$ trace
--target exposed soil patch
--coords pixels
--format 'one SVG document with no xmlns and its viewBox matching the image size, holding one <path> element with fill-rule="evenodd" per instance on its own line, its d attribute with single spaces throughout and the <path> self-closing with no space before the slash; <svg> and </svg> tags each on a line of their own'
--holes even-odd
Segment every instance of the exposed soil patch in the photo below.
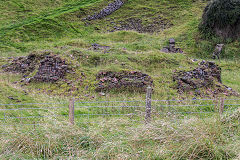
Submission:
<svg viewBox="0 0 240 160">
<path fill-rule="evenodd" d="M 178 91 L 180 94 L 186 92 L 201 96 L 209 95 L 214 96 L 218 94 L 231 95 L 240 95 L 234 91 L 230 88 L 222 84 L 221 77 L 221 68 L 213 62 L 208 62 L 202 61 L 196 69 L 189 71 L 183 71 L 175 72 L 173 76 L 173 81 L 177 81 L 177 87 Z"/>
<path fill-rule="evenodd" d="M 116 72 L 108 71 L 106 72 L 99 72 L 96 79 L 100 81 L 97 84 L 96 91 L 116 90 L 127 89 L 125 90 L 138 91 L 145 91 L 146 87 L 153 84 L 153 80 L 152 79 L 149 75 L 136 71 L 128 71 Z"/>
</svg>

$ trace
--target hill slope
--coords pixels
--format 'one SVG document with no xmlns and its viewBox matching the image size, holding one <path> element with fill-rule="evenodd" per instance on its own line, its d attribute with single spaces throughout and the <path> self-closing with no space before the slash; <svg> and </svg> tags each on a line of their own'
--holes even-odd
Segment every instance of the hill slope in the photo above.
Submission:
<svg viewBox="0 0 240 160">
<path fill-rule="evenodd" d="M 11 110 L 6 112 L 3 110 L 0 114 L 0 120 L 5 123 L 6 115 L 10 117 L 45 116 L 39 119 L 11 119 L 7 123 L 16 123 L 20 127 L 12 126 L 2 126 L 0 130 L 0 159 L 32 159 L 36 158 L 47 159 L 64 159 L 69 158 L 94 159 L 225 159 L 239 158 L 239 113 L 236 106 L 225 108 L 231 112 L 224 113 L 221 118 L 218 113 L 193 115 L 183 114 L 178 117 L 168 117 L 170 108 L 166 112 L 166 117 L 156 119 L 149 125 L 133 121 L 132 117 L 111 117 L 93 116 L 92 121 L 99 121 L 95 124 L 82 124 L 87 120 L 84 116 L 76 117 L 76 126 L 69 126 L 66 116 L 68 115 L 67 106 L 70 98 L 75 98 L 81 101 L 145 100 L 146 96 L 142 90 L 116 89 L 100 93 L 96 91 L 96 86 L 109 79 L 114 83 L 118 80 L 113 77 L 103 77 L 99 76 L 108 74 L 120 77 L 123 83 L 148 84 L 153 80 L 153 99 L 197 99 L 203 97 L 214 98 L 215 96 L 224 97 L 224 94 L 214 94 L 202 96 L 196 93 L 204 91 L 206 88 L 194 89 L 193 91 L 179 94 L 172 76 L 179 71 L 186 71 L 195 72 L 195 68 L 203 61 L 212 61 L 211 54 L 216 43 L 221 43 L 219 39 L 204 40 L 198 30 L 203 10 L 207 3 L 199 0 L 125 0 L 123 6 L 113 13 L 102 19 L 88 21 L 84 18 L 99 12 L 114 0 L 58 0 L 54 1 L 44 0 L 3 0 L 0 5 L 0 101 L 1 109 L 10 109 L 27 107 L 18 104 L 31 103 L 28 107 L 64 107 L 56 110 L 26 111 L 16 112 Z M 226 43 L 220 60 L 214 62 L 221 67 L 223 84 L 216 83 L 212 88 L 225 85 L 240 93 L 240 65 L 239 61 L 240 45 L 239 41 Z M 175 53 L 165 53 L 160 50 L 168 44 L 169 38 L 175 38 L 176 46 L 182 48 L 185 54 Z M 215 105 L 197 108 L 190 108 L 184 107 L 187 103 L 183 102 L 183 107 L 177 108 L 182 112 L 216 111 Z M 125 113 L 123 109 L 110 108 L 94 110 L 91 112 L 101 114 L 105 111 Z M 76 114 L 90 115 L 90 109 L 76 108 Z M 35 123 L 36 120 L 46 124 L 38 126 L 23 126 L 22 123 Z M 59 118 L 47 116 L 52 114 L 58 114 Z M 48 103 L 43 106 L 33 103 Z M 5 104 L 17 104 L 16 106 L 3 105 Z M 33 81 L 39 79 L 45 82 Z M 170 103 L 177 105 L 178 101 Z M 123 72 L 128 74 L 122 76 Z M 51 104 L 57 102 L 61 104 Z"/>
<path fill-rule="evenodd" d="M 59 55 L 68 62 L 70 67 L 76 71 L 74 75 L 70 74 L 67 75 L 67 81 L 61 81 L 54 83 L 31 83 L 27 85 L 18 84 L 22 86 L 24 90 L 47 93 L 53 95 L 71 95 L 82 98 L 91 97 L 98 97 L 98 93 L 95 92 L 95 84 L 97 83 L 95 75 L 100 71 L 105 70 L 117 71 L 126 70 L 140 71 L 149 75 L 153 78 L 155 91 L 155 95 L 162 98 L 179 96 L 175 89 L 171 89 L 174 85 L 172 80 L 173 70 L 189 70 L 202 60 L 193 63 L 192 59 L 197 56 L 197 58 L 202 56 L 211 57 L 211 51 L 209 47 L 213 48 L 212 42 L 205 41 L 196 39 L 199 37 L 197 28 L 204 8 L 206 3 L 199 1 L 193 2 L 189 0 L 169 1 L 149 1 L 147 4 L 143 2 L 130 0 L 125 2 L 123 6 L 112 14 L 102 19 L 91 21 L 82 20 L 96 11 L 98 12 L 108 4 L 108 1 L 73 1 L 41 2 L 15 1 L 17 3 L 6 2 L 1 4 L 2 12 L 9 13 L 9 18 L 2 16 L 2 21 L 5 25 L 0 28 L 0 50 L 2 57 L 27 55 L 35 50 L 38 55 L 40 50 L 50 50 L 51 53 Z M 219 63 L 223 70 L 223 83 L 239 92 L 239 87 L 237 83 L 239 76 L 229 76 L 237 72 L 231 67 L 238 68 L 238 64 L 229 57 Z M 172 37 L 175 38 L 178 46 L 184 50 L 185 55 L 161 53 L 160 49 L 167 44 L 168 39 Z M 226 46 L 225 52 L 223 56 L 230 54 L 238 55 L 239 47 L 237 41 Z M 102 50 L 96 51 L 89 49 L 94 42 L 110 48 L 108 51 Z M 77 82 L 83 73 L 85 76 L 81 83 Z M 122 29 L 130 29 L 134 31 L 110 31 Z M 111 95 L 124 95 L 127 93 L 116 93 L 114 91 Z M 2 59 L 1 65 L 6 64 L 8 60 Z M 142 93 L 135 93 L 133 97 L 137 96 L 141 97 Z M 19 12 L 25 16 L 19 18 Z M 19 8 L 14 7 L 18 4 Z M 29 3 L 33 5 L 26 5 Z"/>
</svg>

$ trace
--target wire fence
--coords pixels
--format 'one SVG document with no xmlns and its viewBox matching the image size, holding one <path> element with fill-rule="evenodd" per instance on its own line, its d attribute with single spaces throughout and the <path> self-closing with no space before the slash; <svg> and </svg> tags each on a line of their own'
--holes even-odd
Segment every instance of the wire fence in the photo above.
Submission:
<svg viewBox="0 0 240 160">
<path fill-rule="evenodd" d="M 221 115 L 226 112 L 230 112 L 240 107 L 240 99 L 226 99 L 222 98 L 208 99 L 187 99 L 179 100 L 175 99 L 167 100 L 155 100 L 151 98 L 152 89 L 148 88 L 146 96 L 146 100 L 120 101 L 100 101 L 88 102 L 74 101 L 72 98 L 69 102 L 57 103 L 37 103 L 15 104 L 0 104 L 0 124 L 1 128 L 12 126 L 37 126 L 46 124 L 48 120 L 67 121 L 71 125 L 87 123 L 97 123 L 106 119 L 110 120 L 116 118 L 123 118 L 128 119 L 134 122 L 149 123 L 154 119 L 167 118 L 177 120 L 191 115 L 201 117 L 215 115 Z"/>
</svg>

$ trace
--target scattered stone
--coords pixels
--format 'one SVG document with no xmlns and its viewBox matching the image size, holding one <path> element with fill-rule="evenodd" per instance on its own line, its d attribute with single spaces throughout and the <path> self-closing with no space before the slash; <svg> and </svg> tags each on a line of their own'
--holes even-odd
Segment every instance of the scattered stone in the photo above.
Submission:
<svg viewBox="0 0 240 160">
<path fill-rule="evenodd" d="M 6 97 L 9 99 L 17 102 L 22 102 L 17 98 L 12 96 L 8 96 L 10 97 Z"/>
<path fill-rule="evenodd" d="M 171 38 L 170 40 L 169 38 L 169 46 L 165 47 L 162 47 L 164 48 L 160 51 L 167 53 L 183 53 L 182 49 L 180 48 L 175 48 L 175 39 Z"/>
<path fill-rule="evenodd" d="M 101 96 L 105 96 L 106 94 L 102 92 L 100 92 L 99 95 Z"/>
<path fill-rule="evenodd" d="M 25 81 L 25 83 L 30 83 L 32 79 L 33 78 L 26 78 Z"/>
<path fill-rule="evenodd" d="M 221 51 L 222 53 L 222 51 L 224 44 L 217 44 L 214 51 L 212 55 L 214 56 L 211 58 L 216 59 L 216 58 L 220 59 L 220 56 L 219 58 Z"/>
<path fill-rule="evenodd" d="M 83 96 L 88 97 L 90 96 L 90 94 L 86 94 Z"/>
<path fill-rule="evenodd" d="M 183 71 L 175 72 L 173 76 L 173 81 L 178 83 L 176 87 L 179 93 L 181 94 L 185 92 L 190 92 L 194 91 L 196 95 L 200 96 L 211 95 L 223 94 L 228 95 L 239 95 L 239 94 L 231 90 L 228 89 L 230 88 L 222 84 L 221 77 L 221 68 L 213 62 L 208 62 L 202 61 L 196 69 L 189 71 Z M 203 89 L 202 91 L 200 90 Z"/>
<path fill-rule="evenodd" d="M 120 8 L 124 5 L 124 2 L 121 0 L 115 0 L 114 2 L 109 4 L 106 8 L 102 9 L 100 12 L 88 17 L 83 20 L 86 20 L 90 21 L 92 20 L 101 19 L 111 14 Z"/>
<path fill-rule="evenodd" d="M 3 69 L 7 67 L 9 65 L 2 65 L 2 67 Z"/>
<path fill-rule="evenodd" d="M 15 98 L 11 96 L 9 96 L 8 99 L 15 100 Z"/>
<path fill-rule="evenodd" d="M 105 72 L 99 72 L 97 76 L 97 80 L 99 81 L 96 88 L 96 91 L 101 92 L 103 91 L 115 89 L 120 90 L 124 89 L 134 91 L 145 91 L 148 85 L 153 85 L 153 81 L 151 77 L 149 75 L 136 71 L 127 71 L 117 72 L 107 71 Z"/>
<path fill-rule="evenodd" d="M 103 50 L 104 53 L 106 53 L 110 50 L 110 46 L 103 46 L 96 43 L 95 43 L 91 45 L 90 50 L 98 51 L 99 50 Z"/>
<path fill-rule="evenodd" d="M 152 33 L 161 31 L 170 27 L 173 24 L 170 24 L 168 20 L 161 17 L 156 17 L 154 18 L 150 17 L 152 18 L 148 18 L 149 22 L 143 22 L 142 19 L 136 18 L 129 18 L 124 21 L 118 21 L 118 22 L 111 24 L 113 25 L 113 29 L 107 30 L 110 32 L 125 30 L 132 30 L 136 31 L 140 33 Z"/>
</svg>

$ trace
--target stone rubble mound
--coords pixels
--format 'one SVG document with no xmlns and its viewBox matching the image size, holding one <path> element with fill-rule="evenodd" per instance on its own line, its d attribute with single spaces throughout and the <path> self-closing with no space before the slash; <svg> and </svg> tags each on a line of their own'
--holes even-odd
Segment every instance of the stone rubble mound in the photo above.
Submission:
<svg viewBox="0 0 240 160">
<path fill-rule="evenodd" d="M 86 18 L 85 19 L 89 21 L 99 19 L 101 19 L 111 14 L 120 8 L 124 5 L 124 2 L 121 0 L 115 0 L 114 2 L 110 3 L 107 7 L 103 9 L 98 13 L 95 14 L 91 16 L 89 16 Z"/>
<path fill-rule="evenodd" d="M 123 71 L 119 72 L 105 71 L 107 72 L 102 71 L 104 72 L 99 72 L 96 77 L 99 82 L 97 84 L 96 91 L 101 92 L 101 91 L 112 90 L 120 90 L 124 89 L 134 91 L 145 91 L 147 87 L 153 85 L 153 81 L 151 77 L 149 75 L 136 71 Z"/>
<path fill-rule="evenodd" d="M 25 74 L 31 72 L 35 70 L 36 64 L 36 63 L 38 60 L 39 59 L 44 58 L 40 56 L 35 54 L 31 54 L 26 57 L 22 57 L 14 58 L 10 64 L 4 65 L 1 67 L 3 68 L 5 72 L 9 72 Z"/>
<path fill-rule="evenodd" d="M 40 61 L 40 64 L 38 70 L 36 74 L 33 78 L 35 81 L 46 82 L 54 82 L 64 78 L 64 77 L 68 70 L 68 66 L 66 65 L 65 60 L 62 60 L 61 58 L 54 55 L 53 56 L 49 55 L 44 58 L 44 59 Z"/>
<path fill-rule="evenodd" d="M 51 53 L 37 54 L 33 54 L 33 53 L 25 57 L 19 57 L 12 60 L 9 64 L 2 66 L 3 70 L 6 72 L 18 73 L 23 74 L 24 81 L 27 82 L 33 81 L 46 82 L 52 82 L 57 81 L 64 78 L 65 74 L 69 72 L 68 67 L 64 60 L 63 60 L 55 55 L 49 54 Z M 32 76 L 31 74 L 35 72 L 36 69 L 36 74 Z M 31 75 L 32 77 L 29 78 L 30 74 Z"/>
<path fill-rule="evenodd" d="M 178 83 L 177 84 L 177 89 L 180 94 L 186 92 L 191 92 L 193 91 L 195 95 L 201 95 L 199 96 L 210 95 L 224 94 L 227 95 L 239 95 L 230 88 L 222 84 L 221 77 L 221 68 L 213 62 L 206 61 L 202 61 L 199 65 L 198 67 L 193 70 L 189 71 L 179 71 L 174 73 L 173 77 L 173 81 Z M 203 89 L 202 93 L 201 89 Z"/>
</svg>

